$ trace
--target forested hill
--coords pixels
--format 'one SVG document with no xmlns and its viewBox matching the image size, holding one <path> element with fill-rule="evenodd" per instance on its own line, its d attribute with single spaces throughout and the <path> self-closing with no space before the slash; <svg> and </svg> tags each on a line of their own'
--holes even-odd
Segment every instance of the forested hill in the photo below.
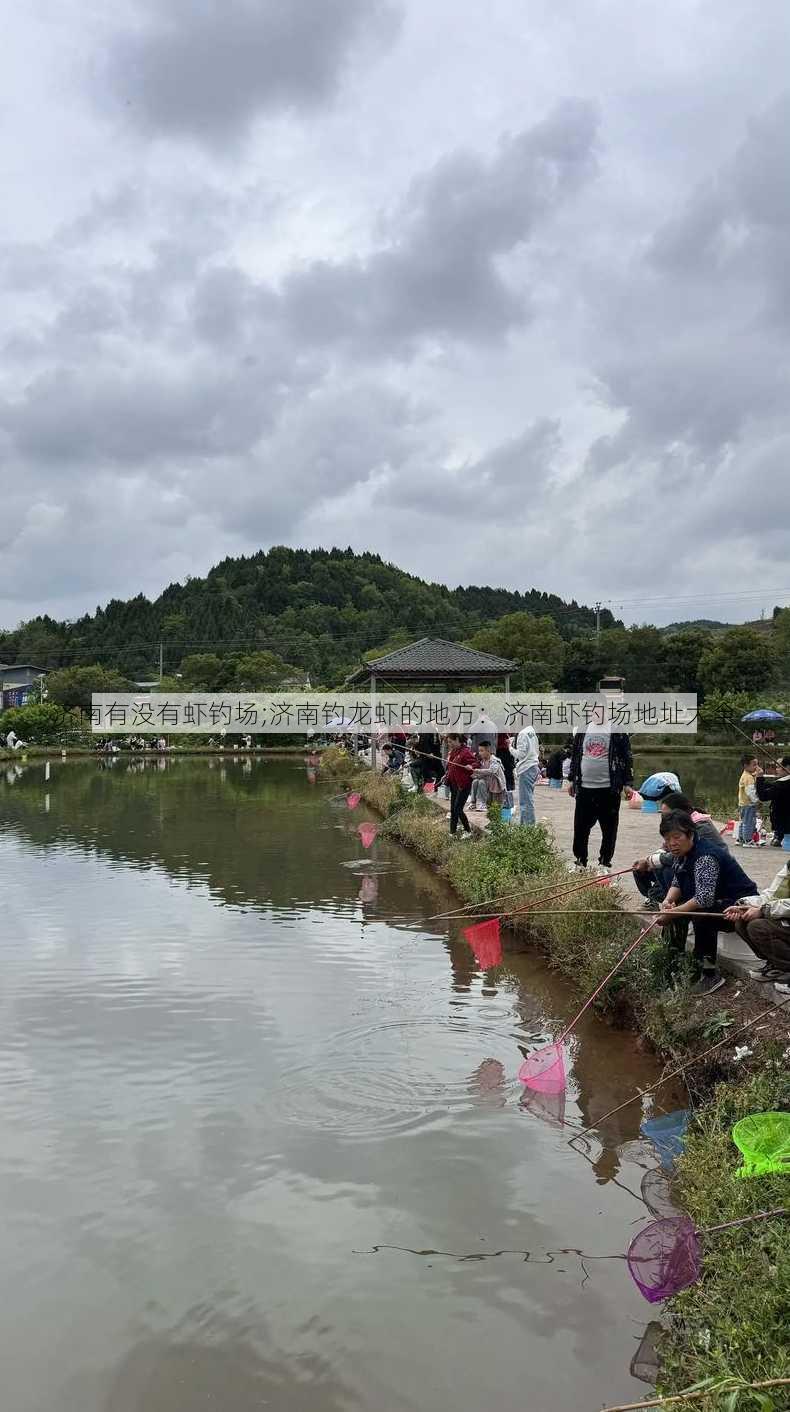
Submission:
<svg viewBox="0 0 790 1412">
<path fill-rule="evenodd" d="M 246 652 L 267 649 L 310 673 L 314 681 L 335 685 L 364 653 L 425 635 L 463 641 L 506 614 L 522 612 L 551 617 L 564 639 L 592 632 L 595 622 L 594 610 L 533 589 L 523 593 L 488 587 L 451 588 L 426 582 L 382 561 L 378 555 L 338 549 L 305 551 L 278 547 L 247 557 L 226 559 L 205 576 L 170 585 L 154 602 L 141 595 L 127 601 L 113 600 L 93 614 L 65 624 L 42 616 L 0 636 L 0 662 L 29 661 L 47 668 L 100 662 L 133 677 L 151 675 L 158 666 L 160 640 L 164 645 L 165 671 L 175 671 L 184 657 L 200 652 Z M 612 626 L 612 614 L 602 611 L 602 626 Z"/>
</svg>

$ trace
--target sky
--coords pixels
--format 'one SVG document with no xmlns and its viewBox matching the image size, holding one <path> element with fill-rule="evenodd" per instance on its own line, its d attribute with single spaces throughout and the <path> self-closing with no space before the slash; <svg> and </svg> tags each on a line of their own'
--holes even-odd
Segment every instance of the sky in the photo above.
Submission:
<svg viewBox="0 0 790 1412">
<path fill-rule="evenodd" d="M 0 61 L 0 341 L 0 626 L 46 611 L 61 619 L 204 572 L 220 559 L 280 544 L 368 549 L 429 580 L 540 589 L 606 606 L 630 623 L 707 617 L 738 622 L 790 600 L 786 493 L 790 443 L 790 9 L 785 0 L 667 0 L 655 7 L 624 0 L 492 0 L 484 7 L 447 0 L 98 0 L 30 0 L 8 12 Z"/>
</svg>

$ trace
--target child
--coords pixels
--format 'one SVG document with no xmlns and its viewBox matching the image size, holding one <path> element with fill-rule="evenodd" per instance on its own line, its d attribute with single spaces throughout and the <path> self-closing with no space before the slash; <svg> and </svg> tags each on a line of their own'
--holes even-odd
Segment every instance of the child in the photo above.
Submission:
<svg viewBox="0 0 790 1412">
<path fill-rule="evenodd" d="M 757 806 L 756 776 L 762 773 L 756 757 L 745 753 L 742 758 L 743 769 L 738 784 L 738 801 L 740 817 L 740 844 L 745 847 L 754 847 L 753 836 L 756 828 Z"/>
<path fill-rule="evenodd" d="M 507 792 L 506 777 L 502 762 L 493 754 L 491 745 L 487 742 L 481 742 L 479 746 L 479 767 L 473 771 L 473 779 L 481 784 L 483 792 L 483 802 L 482 807 L 495 803 L 501 806 L 506 802 Z"/>
</svg>

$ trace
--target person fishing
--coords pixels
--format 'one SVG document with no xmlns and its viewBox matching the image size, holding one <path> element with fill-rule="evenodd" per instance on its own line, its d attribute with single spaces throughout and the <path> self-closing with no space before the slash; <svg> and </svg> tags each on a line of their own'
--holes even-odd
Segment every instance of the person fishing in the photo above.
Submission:
<svg viewBox="0 0 790 1412">
<path fill-rule="evenodd" d="M 739 935 L 763 962 L 761 967 L 749 971 L 750 978 L 764 982 L 774 982 L 776 990 L 783 995 L 790 994 L 790 860 L 779 871 L 769 887 L 750 896 L 744 896 L 725 912 L 726 919 L 733 922 Z"/>
<path fill-rule="evenodd" d="M 640 894 L 645 897 L 647 910 L 658 911 L 671 884 L 674 860 L 668 849 L 663 848 L 650 855 L 635 861 L 633 865 L 633 880 Z M 681 792 L 668 790 L 661 798 L 659 808 L 662 817 L 673 811 L 679 811 L 689 815 L 697 828 L 698 836 L 718 844 L 722 842 L 720 833 L 710 816 L 694 806 L 689 798 Z"/>
<path fill-rule="evenodd" d="M 754 752 L 742 755 L 742 771 L 738 784 L 738 801 L 740 820 L 740 836 L 737 841 L 744 847 L 754 847 L 753 837 L 756 829 L 757 807 L 758 796 L 756 788 L 756 780 L 763 772 Z"/>
<path fill-rule="evenodd" d="M 471 837 L 471 827 L 464 811 L 471 790 L 472 772 L 478 765 L 478 759 L 467 746 L 463 737 L 457 734 L 451 734 L 448 738 L 449 748 L 446 771 L 444 778 L 450 790 L 451 805 L 450 810 L 450 835 L 456 837 L 459 821 L 462 825 L 463 837 Z"/>
<path fill-rule="evenodd" d="M 703 996 L 718 990 L 725 982 L 716 965 L 719 930 L 732 931 L 735 924 L 723 914 L 741 898 L 759 891 L 723 842 L 700 837 L 697 826 L 687 812 L 669 811 L 661 820 L 660 833 L 673 860 L 673 878 L 658 916 L 659 925 L 666 928 L 680 921 L 694 921 L 694 960 L 699 977 L 693 988 L 694 995 Z M 717 916 L 693 916 L 696 912 L 717 913 Z"/>
<path fill-rule="evenodd" d="M 762 802 L 768 802 L 770 806 L 770 818 L 773 835 L 771 847 L 782 847 L 784 836 L 790 834 L 790 755 L 786 755 L 776 762 L 774 775 L 760 773 L 755 780 L 756 797 Z"/>
</svg>

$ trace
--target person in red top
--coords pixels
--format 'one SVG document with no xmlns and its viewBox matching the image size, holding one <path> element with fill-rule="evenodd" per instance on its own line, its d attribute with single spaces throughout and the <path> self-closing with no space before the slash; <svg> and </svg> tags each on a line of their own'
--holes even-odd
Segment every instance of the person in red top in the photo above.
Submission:
<svg viewBox="0 0 790 1412">
<path fill-rule="evenodd" d="M 448 739 L 450 750 L 447 761 L 445 780 L 450 789 L 451 800 L 450 819 L 450 834 L 456 836 L 459 821 L 462 823 L 465 836 L 470 836 L 471 830 L 464 809 L 471 790 L 472 778 L 472 770 L 478 767 L 478 760 L 460 735 L 450 735 Z"/>
</svg>

